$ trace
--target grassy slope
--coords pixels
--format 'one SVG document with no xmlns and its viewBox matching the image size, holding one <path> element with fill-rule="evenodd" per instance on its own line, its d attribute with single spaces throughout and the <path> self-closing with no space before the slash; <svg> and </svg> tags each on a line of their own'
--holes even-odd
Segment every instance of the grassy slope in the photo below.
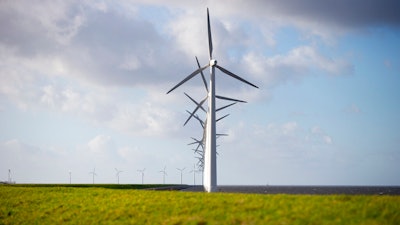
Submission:
<svg viewBox="0 0 400 225">
<path fill-rule="evenodd" d="M 65 222 L 76 224 L 191 224 L 313 224 L 400 224 L 400 196 L 372 196 L 338 195 L 319 196 L 297 195 L 268 195 L 213 193 L 212 194 L 162 191 L 124 190 L 100 188 L 42 187 L 22 187 L 0 186 L 0 224 L 59 224 Z"/>
</svg>

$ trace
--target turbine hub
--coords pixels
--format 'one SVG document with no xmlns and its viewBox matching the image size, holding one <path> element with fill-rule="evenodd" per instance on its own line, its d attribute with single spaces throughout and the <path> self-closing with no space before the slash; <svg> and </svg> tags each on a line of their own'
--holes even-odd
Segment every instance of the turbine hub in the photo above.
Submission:
<svg viewBox="0 0 400 225">
<path fill-rule="evenodd" d="M 210 62 L 210 66 L 215 66 L 217 64 L 217 60 L 213 59 L 211 59 Z"/>
</svg>

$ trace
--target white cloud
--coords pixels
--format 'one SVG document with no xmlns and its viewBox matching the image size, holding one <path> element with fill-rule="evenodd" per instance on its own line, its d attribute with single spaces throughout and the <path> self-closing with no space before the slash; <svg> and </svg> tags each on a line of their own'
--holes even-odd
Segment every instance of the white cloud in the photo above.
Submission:
<svg viewBox="0 0 400 225">
<path fill-rule="evenodd" d="M 266 125 L 255 125 L 251 126 L 241 123 L 230 130 L 229 134 L 235 136 L 234 140 L 230 138 L 224 139 L 224 143 L 238 145 L 234 148 L 243 148 L 248 149 L 255 155 L 272 155 L 275 157 L 286 157 L 302 159 L 303 157 L 307 157 L 311 152 L 309 151 L 324 151 L 324 147 L 333 143 L 332 138 L 318 126 L 313 126 L 308 130 L 295 121 L 290 121 L 279 124 L 275 123 L 270 123 Z"/>
<path fill-rule="evenodd" d="M 327 145 L 333 144 L 333 140 L 332 139 L 321 127 L 317 126 L 313 126 L 310 131 L 311 131 L 309 135 L 307 136 L 307 140 L 318 143 L 322 142 L 325 144 L 329 144 Z"/>
<path fill-rule="evenodd" d="M 21 4 L 10 5 L 9 11 L 15 10 L 15 15 L 9 15 L 10 19 L 16 17 L 20 22 L 15 31 L 20 36 L 30 36 L 30 41 L 15 39 L 11 44 L 3 40 L 0 57 L 4 59 L 0 73 L 4 81 L 0 87 L 1 94 L 23 108 L 32 107 L 32 102 L 40 102 L 52 107 L 59 105 L 56 101 L 60 100 L 64 111 L 80 110 L 83 105 L 85 109 L 95 115 L 100 98 L 94 97 L 98 94 L 76 89 L 91 89 L 96 85 L 106 89 L 117 87 L 162 87 L 167 89 L 168 85 L 177 82 L 194 69 L 194 55 L 206 57 L 207 38 L 204 32 L 205 23 L 204 18 L 186 11 L 176 17 L 171 13 L 172 19 L 165 26 L 169 29 L 167 37 L 160 33 L 151 22 L 139 18 L 137 12 L 128 17 L 121 10 L 101 2 L 93 5 L 46 2 L 43 7 L 35 6 L 35 11 L 54 8 L 49 15 L 43 17 L 39 14 L 21 11 Z M 296 48 L 287 54 L 269 57 L 250 51 L 244 57 L 244 62 L 230 68 L 229 63 L 235 63 L 237 57 L 253 48 L 255 43 L 261 43 L 259 37 L 253 37 L 241 26 L 226 19 L 222 20 L 214 19 L 213 24 L 215 50 L 221 56 L 228 56 L 231 60 L 224 64 L 228 69 L 249 75 L 255 74 L 251 80 L 262 80 L 268 86 L 298 77 L 298 72 L 303 73 L 310 69 L 308 65 L 315 63 L 316 67 L 331 73 L 340 73 L 347 67 L 346 63 L 328 59 L 318 54 L 316 49 L 306 46 Z M 33 26 L 41 29 L 28 31 L 35 35 L 30 35 L 23 25 L 25 21 L 46 21 Z M 220 87 L 229 91 L 233 84 L 237 85 L 241 82 L 230 81 Z M 257 92 L 242 89 L 242 93 L 257 98 Z M 47 42 L 34 42 L 41 39 L 48 33 L 57 33 L 57 35 L 46 36 Z M 58 36 L 63 34 L 68 41 L 60 43 Z M 25 49 L 29 49 L 30 53 L 20 51 Z M 78 17 L 79 22 L 72 22 Z M 107 105 L 103 101 L 100 105 Z"/>
<path fill-rule="evenodd" d="M 2 2 L 1 13 L 2 28 L 0 41 L 1 39 L 9 45 L 17 47 L 18 52 L 24 54 L 32 55 L 36 54 L 38 50 L 46 52 L 53 49 L 54 50 L 55 45 L 66 45 L 73 38 L 85 21 L 85 17 L 82 8 L 86 6 L 70 1 L 41 1 L 39 4 L 28 1 L 22 1 L 16 2 L 9 1 Z M 25 9 L 29 6 L 29 10 Z"/>
<path fill-rule="evenodd" d="M 204 13 L 185 9 L 179 12 L 170 10 L 171 19 L 160 24 L 166 29 L 161 31 L 153 22 L 140 18 L 139 8 L 132 4 L 129 12 L 103 2 L 88 3 L 56 2 L 48 1 L 41 6 L 35 5 L 32 12 L 25 12 L 18 3 L 9 4 L 9 21 L 15 18 L 18 23 L 7 35 L 31 36 L 29 41 L 16 39 L 11 42 L 0 38 L 1 78 L 0 95 L 25 110 L 36 109 L 44 109 L 81 117 L 93 124 L 104 126 L 129 135 L 149 136 L 158 137 L 183 136 L 187 133 L 194 133 L 193 128 L 181 128 L 185 114 L 184 109 L 178 111 L 176 95 L 164 95 L 170 86 L 195 69 L 194 55 L 207 59 L 207 37 L 205 31 Z M 222 66 L 239 74 L 245 74 L 247 79 L 261 86 L 266 86 L 262 92 L 244 87 L 240 82 L 219 76 L 225 82 L 221 82 L 219 92 L 234 97 L 239 95 L 246 100 L 261 100 L 270 98 L 270 88 L 285 82 L 307 76 L 309 71 L 316 69 L 332 74 L 345 73 L 349 65 L 339 60 L 332 60 L 320 54 L 316 48 L 309 46 L 300 46 L 282 55 L 268 56 L 260 53 L 260 46 L 270 46 L 275 43 L 273 39 L 264 40 L 266 34 L 270 35 L 274 25 L 254 24 L 250 21 L 238 22 L 217 9 L 212 15 L 214 48 L 215 56 L 228 59 Z M 296 124 L 286 124 L 285 131 L 289 133 L 296 129 Z M 26 29 L 25 22 L 30 23 L 38 29 Z M 137 88 L 144 90 L 145 95 L 135 95 Z M 50 14 L 37 14 L 51 8 Z M 239 91 L 234 89 L 240 85 Z M 252 25 L 246 28 L 242 25 Z"/>
<path fill-rule="evenodd" d="M 279 123 L 255 124 L 251 125 L 242 123 L 230 128 L 228 137 L 217 141 L 222 142 L 219 151 L 220 158 L 218 158 L 221 172 L 221 179 L 226 182 L 234 182 L 236 177 L 240 177 L 242 182 L 250 183 L 265 184 L 269 181 L 275 184 L 310 184 L 316 175 L 314 174 L 316 170 L 325 173 L 331 171 L 342 156 L 339 155 L 333 147 L 333 139 L 319 126 L 308 127 L 298 121 L 288 121 Z M 312 178 L 307 180 L 305 177 Z"/>
<path fill-rule="evenodd" d="M 333 60 L 319 53 L 318 50 L 310 46 L 301 46 L 291 50 L 285 55 L 277 55 L 270 57 L 265 56 L 254 52 L 250 52 L 244 56 L 243 60 L 244 64 L 248 66 L 250 74 L 254 74 L 257 80 L 262 80 L 264 84 L 270 87 L 279 85 L 280 84 L 291 80 L 295 81 L 312 74 L 316 71 L 321 71 L 326 74 L 336 75 L 347 74 L 352 74 L 352 67 L 349 63 L 342 60 Z"/>
<path fill-rule="evenodd" d="M 290 0 L 277 1 L 263 0 L 242 1 L 240 0 L 220 1 L 190 2 L 177 0 L 175 1 L 170 1 L 164 7 L 168 8 L 172 11 L 186 12 L 200 16 L 204 16 L 206 7 L 210 7 L 212 18 L 220 19 L 227 18 L 231 20 L 237 19 L 250 21 L 258 24 L 262 27 L 292 26 L 302 30 L 308 35 L 319 37 L 326 41 L 331 42 L 333 38 L 346 32 L 366 29 L 377 26 L 384 25 L 398 28 L 400 23 L 400 17 L 398 13 L 400 6 L 396 1 L 389 0 L 377 1 L 372 1 L 367 4 L 361 0 L 349 2 L 345 0 L 330 0 L 322 3 L 317 0 L 296 1 Z M 154 0 L 137 1 L 142 4 L 158 6 L 163 5 L 164 1 Z"/>
<path fill-rule="evenodd" d="M 125 56 L 125 57 L 120 65 L 120 68 L 123 69 L 130 71 L 134 71 L 140 69 L 143 65 L 142 63 L 138 57 L 134 55 L 130 56 Z"/>
<path fill-rule="evenodd" d="M 325 135 L 324 134 L 323 139 L 326 144 L 332 144 L 333 142 L 332 143 L 332 138 L 329 136 Z"/>
<path fill-rule="evenodd" d="M 351 105 L 345 108 L 345 112 L 352 114 L 358 114 L 362 113 L 362 110 L 354 103 L 351 104 Z"/>
<path fill-rule="evenodd" d="M 99 154 L 106 154 L 111 151 L 115 150 L 115 145 L 113 141 L 110 136 L 103 135 L 99 135 L 95 137 L 88 142 L 88 148 L 92 153 Z"/>
<path fill-rule="evenodd" d="M 168 25 L 169 34 L 173 36 L 177 44 L 177 46 L 185 52 L 187 57 L 190 57 L 194 59 L 194 56 L 198 56 L 200 59 L 207 58 L 208 55 L 204 44 L 206 40 L 207 42 L 206 36 L 202 28 L 206 26 L 205 25 L 204 18 L 194 17 L 186 14 L 169 24 Z"/>
<path fill-rule="evenodd" d="M 291 133 L 295 131 L 298 128 L 297 123 L 298 122 L 288 122 L 282 125 L 282 133 L 286 135 Z"/>
</svg>

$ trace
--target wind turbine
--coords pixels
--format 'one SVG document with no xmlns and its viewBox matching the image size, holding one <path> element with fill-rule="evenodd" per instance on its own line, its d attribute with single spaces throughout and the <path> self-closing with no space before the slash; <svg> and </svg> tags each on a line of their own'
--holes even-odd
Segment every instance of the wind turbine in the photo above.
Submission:
<svg viewBox="0 0 400 225">
<path fill-rule="evenodd" d="M 116 168 L 115 168 L 117 180 L 118 185 L 119 183 L 119 174 L 124 171 L 121 171 Z"/>
<path fill-rule="evenodd" d="M 166 165 L 163 170 L 159 171 L 159 172 L 163 174 L 163 184 L 165 184 L 165 176 L 167 175 L 166 170 Z"/>
<path fill-rule="evenodd" d="M 71 178 L 72 174 L 71 170 L 69 170 L 69 182 L 71 185 Z"/>
<path fill-rule="evenodd" d="M 11 185 L 12 182 L 11 169 L 8 169 L 8 183 L 10 183 Z"/>
<path fill-rule="evenodd" d="M 203 78 L 203 82 L 206 83 L 203 75 L 202 71 L 209 67 L 210 67 L 210 74 L 209 87 L 207 88 L 208 96 L 199 103 L 195 110 L 191 114 L 191 118 L 200 107 L 201 104 L 203 104 L 207 98 L 208 100 L 208 106 L 206 124 L 206 138 L 205 142 L 204 163 L 204 177 L 203 182 L 204 189 L 208 192 L 213 192 L 217 191 L 217 177 L 216 154 L 216 135 L 217 137 L 216 128 L 216 98 L 228 100 L 234 100 L 232 99 L 216 95 L 215 74 L 215 68 L 219 69 L 220 71 L 229 76 L 247 84 L 256 88 L 258 88 L 257 86 L 249 82 L 237 75 L 218 65 L 216 60 L 212 58 L 213 49 L 210 20 L 208 7 L 207 9 L 208 46 L 209 58 L 209 63 L 204 66 L 199 68 L 193 72 L 167 92 L 167 94 L 171 92 L 195 76 L 201 73 Z M 198 63 L 197 56 L 196 58 Z"/>
<path fill-rule="evenodd" d="M 196 169 L 196 167 L 194 163 L 193 170 L 190 171 L 190 173 L 193 173 L 193 181 L 194 181 L 193 185 L 196 185 L 196 172 L 198 172 Z"/>
<path fill-rule="evenodd" d="M 92 172 L 89 172 L 89 174 L 92 174 L 93 178 L 92 177 L 93 181 L 93 185 L 94 183 L 94 177 L 98 175 L 96 173 L 95 171 L 95 167 Z"/>
<path fill-rule="evenodd" d="M 180 171 L 180 176 L 181 184 L 183 184 L 182 179 L 182 174 L 184 169 L 185 171 L 185 167 L 181 169 L 179 168 L 176 169 Z"/>
<path fill-rule="evenodd" d="M 141 170 L 136 170 L 140 173 L 141 173 L 142 180 L 142 184 L 144 184 L 144 174 L 145 168 Z"/>
</svg>

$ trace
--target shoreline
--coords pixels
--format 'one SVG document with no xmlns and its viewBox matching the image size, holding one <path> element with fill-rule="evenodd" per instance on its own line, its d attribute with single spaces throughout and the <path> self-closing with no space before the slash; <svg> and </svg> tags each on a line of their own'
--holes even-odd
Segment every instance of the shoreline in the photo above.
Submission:
<svg viewBox="0 0 400 225">
<path fill-rule="evenodd" d="M 218 192 L 223 193 L 243 193 L 266 194 L 295 194 L 318 195 L 344 194 L 353 195 L 400 195 L 400 186 L 346 186 L 312 185 L 308 186 L 304 185 L 261 185 L 219 185 L 218 188 Z M 181 191 L 198 192 L 203 192 L 203 187 L 199 185 L 194 186 L 190 186 L 186 189 L 182 189 Z"/>
</svg>

